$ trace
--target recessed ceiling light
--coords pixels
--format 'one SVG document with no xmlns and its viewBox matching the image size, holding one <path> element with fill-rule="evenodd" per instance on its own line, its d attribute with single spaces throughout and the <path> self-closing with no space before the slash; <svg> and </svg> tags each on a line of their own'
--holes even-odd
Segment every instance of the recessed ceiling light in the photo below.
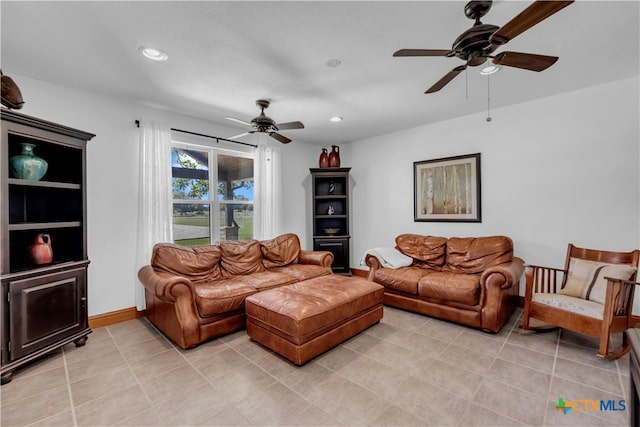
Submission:
<svg viewBox="0 0 640 427">
<path fill-rule="evenodd" d="M 144 46 L 142 46 L 138 49 L 142 55 L 151 60 L 158 61 L 165 61 L 168 59 L 168 55 L 160 49 Z"/>
<path fill-rule="evenodd" d="M 480 74 L 483 75 L 489 75 L 498 72 L 500 68 L 496 65 L 489 65 L 481 69 Z"/>
<path fill-rule="evenodd" d="M 339 122 L 343 120 L 343 117 L 339 116 L 334 116 L 328 119 L 332 122 Z"/>
<path fill-rule="evenodd" d="M 335 58 L 328 60 L 326 64 L 328 67 L 333 68 L 337 67 L 341 65 L 341 61 L 339 59 Z"/>
</svg>

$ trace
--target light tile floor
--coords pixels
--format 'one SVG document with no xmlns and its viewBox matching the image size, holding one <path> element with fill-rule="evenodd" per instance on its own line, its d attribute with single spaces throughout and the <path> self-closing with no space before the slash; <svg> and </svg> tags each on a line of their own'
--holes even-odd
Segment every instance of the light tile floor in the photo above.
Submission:
<svg viewBox="0 0 640 427">
<path fill-rule="evenodd" d="M 628 355 L 613 362 L 597 358 L 595 341 L 562 330 L 543 334 L 523 334 L 518 330 L 520 309 L 500 333 L 493 335 L 386 306 L 382 322 L 299 368 L 248 339 L 244 330 L 185 351 L 171 344 L 143 318 L 93 330 L 86 346 L 78 348 L 71 344 L 17 372 L 12 382 L 0 387 L 1 426 L 176 426 L 214 425 L 237 426 L 264 425 L 481 426 L 628 426 L 629 411 L 569 411 L 566 415 L 555 408 L 560 397 L 566 400 L 615 400 L 617 410 L 629 397 Z"/>
</svg>

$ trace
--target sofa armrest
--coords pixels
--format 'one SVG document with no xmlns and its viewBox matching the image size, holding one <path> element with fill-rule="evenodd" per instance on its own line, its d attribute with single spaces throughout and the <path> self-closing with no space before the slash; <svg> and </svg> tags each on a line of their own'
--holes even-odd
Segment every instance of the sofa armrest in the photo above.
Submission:
<svg viewBox="0 0 640 427">
<path fill-rule="evenodd" d="M 519 294 L 519 282 L 524 270 L 524 264 L 521 258 L 513 257 L 511 262 L 490 267 L 481 274 L 480 282 L 482 290 L 481 297 L 482 329 L 492 332 L 498 332 L 501 327 L 511 314 L 517 303 L 517 299 Z"/>
<path fill-rule="evenodd" d="M 193 288 L 192 281 L 184 277 L 175 275 L 165 272 L 160 272 L 155 270 L 149 265 L 141 268 L 138 273 L 138 277 L 146 289 L 161 300 L 168 302 L 175 302 L 179 297 L 187 296 L 192 300 Z"/>
<path fill-rule="evenodd" d="M 488 268 L 482 272 L 480 283 L 485 289 L 491 286 L 496 286 L 503 290 L 511 288 L 515 284 L 519 283 L 520 278 L 524 271 L 524 264 L 523 260 L 514 256 L 511 262 L 497 265 Z"/>
<path fill-rule="evenodd" d="M 316 251 L 300 250 L 299 263 L 302 264 L 308 264 L 317 265 L 325 267 L 331 267 L 333 260 L 333 254 L 328 251 Z"/>
<path fill-rule="evenodd" d="M 365 258 L 365 262 L 369 269 L 367 280 L 372 281 L 374 281 L 375 272 L 379 269 L 382 268 L 382 264 L 381 264 L 379 259 L 374 255 L 370 254 L 366 254 Z"/>
</svg>

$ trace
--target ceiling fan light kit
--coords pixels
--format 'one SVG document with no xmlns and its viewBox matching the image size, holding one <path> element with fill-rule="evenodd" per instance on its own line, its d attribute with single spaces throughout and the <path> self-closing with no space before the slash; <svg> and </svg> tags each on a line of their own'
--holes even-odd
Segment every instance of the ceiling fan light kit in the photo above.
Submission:
<svg viewBox="0 0 640 427">
<path fill-rule="evenodd" d="M 250 123 L 236 118 L 228 117 L 226 119 L 248 126 L 254 129 L 228 138 L 229 139 L 236 139 L 246 135 L 258 132 L 259 133 L 266 133 L 273 138 L 284 144 L 291 142 L 291 140 L 285 136 L 278 133 L 281 130 L 286 130 L 301 129 L 305 127 L 302 122 L 298 121 L 282 123 L 277 123 L 271 118 L 264 113 L 264 110 L 269 107 L 270 101 L 262 99 L 256 100 L 256 104 L 261 110 L 261 114 L 252 119 Z"/>
<path fill-rule="evenodd" d="M 563 1 L 537 0 L 503 26 L 499 27 L 491 24 L 483 24 L 480 20 L 490 9 L 493 1 L 471 1 L 467 3 L 464 9 L 465 16 L 475 21 L 474 25 L 456 38 L 451 49 L 402 49 L 395 52 L 392 56 L 397 57 L 431 56 L 440 57 L 456 57 L 465 61 L 464 65 L 457 66 L 425 91 L 425 94 L 437 92 L 445 86 L 461 72 L 467 68 L 482 65 L 490 58 L 493 64 L 491 72 L 482 70 L 481 74 L 486 75 L 496 72 L 500 65 L 538 72 L 545 70 L 557 61 L 559 57 L 507 51 L 492 55 L 496 50 L 520 34 L 571 4 L 575 0 Z"/>
<path fill-rule="evenodd" d="M 168 55 L 163 51 L 159 49 L 151 47 L 146 46 L 142 46 L 138 49 L 143 56 L 148 59 L 161 62 L 168 60 Z"/>
<path fill-rule="evenodd" d="M 480 71 L 481 76 L 482 75 L 483 75 L 487 76 L 493 74 L 494 74 L 500 70 L 500 67 L 496 65 L 490 65 L 485 67 Z"/>
</svg>

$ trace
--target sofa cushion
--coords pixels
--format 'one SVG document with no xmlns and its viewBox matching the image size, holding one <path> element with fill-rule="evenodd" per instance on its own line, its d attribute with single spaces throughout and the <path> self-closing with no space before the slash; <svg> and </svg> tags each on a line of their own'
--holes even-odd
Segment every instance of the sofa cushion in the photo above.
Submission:
<svg viewBox="0 0 640 427">
<path fill-rule="evenodd" d="M 417 295 L 418 291 L 418 281 L 422 278 L 427 275 L 433 274 L 433 270 L 422 269 L 417 267 L 403 267 L 398 269 L 384 268 L 377 269 L 374 275 L 374 281 L 382 285 L 386 288 L 413 295 Z"/>
<path fill-rule="evenodd" d="M 159 243 L 154 246 L 151 260 L 151 264 L 154 268 L 166 271 L 172 274 L 185 277 L 195 283 L 204 282 L 222 277 L 221 271 L 219 265 L 221 255 L 221 251 L 219 247 L 214 245 L 208 245 L 189 247 L 167 243 Z"/>
<path fill-rule="evenodd" d="M 637 269 L 629 265 L 604 263 L 574 258 L 570 258 L 567 280 L 565 286 L 560 292 L 562 294 L 585 299 L 603 304 L 605 299 L 606 294 L 607 282 L 606 277 L 625 280 L 630 279 Z"/>
<path fill-rule="evenodd" d="M 264 271 L 242 276 L 238 276 L 238 278 L 241 282 L 254 288 L 259 291 L 290 284 L 300 281 L 294 276 L 280 272 L 272 271 Z"/>
<path fill-rule="evenodd" d="M 228 277 L 236 275 L 245 275 L 266 270 L 262 262 L 262 256 L 260 246 L 260 242 L 256 240 L 242 240 L 238 241 L 220 241 L 221 257 L 220 263 L 224 277 Z"/>
<path fill-rule="evenodd" d="M 237 276 L 229 279 L 222 279 L 212 282 L 199 284 L 194 286 L 195 296 L 195 300 L 198 311 L 202 317 L 207 317 L 242 309 L 244 308 L 244 301 L 247 296 L 254 294 L 258 292 L 255 288 L 244 283 L 245 276 Z"/>
<path fill-rule="evenodd" d="M 298 281 L 302 281 L 313 278 L 327 275 L 332 274 L 331 268 L 317 265 L 307 264 L 292 264 L 281 267 L 275 267 L 270 269 L 270 271 L 283 273 L 295 277 Z"/>
<path fill-rule="evenodd" d="M 437 272 L 424 276 L 418 283 L 418 295 L 422 297 L 433 299 L 446 302 L 454 302 L 466 305 L 473 306 L 479 304 L 480 288 L 480 274 L 465 274 L 446 272 Z"/>
<path fill-rule="evenodd" d="M 415 235 L 417 234 L 402 234 L 396 237 L 396 247 L 399 251 L 408 256 L 415 259 L 418 267 L 423 267 L 437 269 L 439 270 L 445 263 L 445 247 L 447 239 L 442 237 Z"/>
<path fill-rule="evenodd" d="M 511 262 L 513 258 L 513 244 L 511 239 L 505 236 L 488 236 L 490 237 L 468 238 L 449 238 L 446 244 L 446 263 L 443 268 L 444 271 L 463 273 L 480 273 L 492 266 L 504 263 Z"/>
<path fill-rule="evenodd" d="M 262 261 L 265 267 L 268 268 L 283 266 L 290 264 L 297 263 L 298 261 L 301 249 L 299 239 L 297 235 L 292 233 L 287 233 L 270 240 L 262 241 L 260 247 L 263 259 Z"/>
</svg>

